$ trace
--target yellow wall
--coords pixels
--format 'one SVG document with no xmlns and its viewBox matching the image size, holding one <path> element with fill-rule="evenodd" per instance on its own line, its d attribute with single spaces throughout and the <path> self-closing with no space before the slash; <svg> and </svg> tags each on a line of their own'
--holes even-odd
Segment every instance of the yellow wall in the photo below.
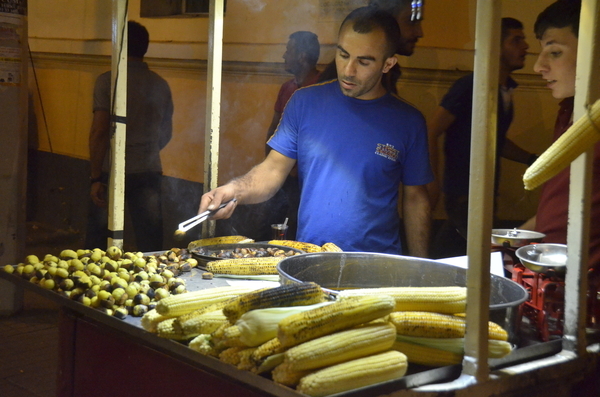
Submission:
<svg viewBox="0 0 600 397">
<path fill-rule="evenodd" d="M 289 34 L 297 30 L 310 30 L 318 33 L 322 46 L 321 64 L 330 61 L 341 15 L 326 14 L 320 6 L 331 3 L 325 0 L 296 1 L 292 0 L 228 0 L 224 31 L 224 67 L 221 120 L 220 181 L 224 182 L 243 173 L 263 158 L 265 133 L 271 119 L 275 98 L 280 84 L 290 77 L 282 69 L 281 59 Z M 104 0 L 63 0 L 59 1 L 29 0 L 29 35 L 37 81 L 31 73 L 30 85 L 38 128 L 40 150 L 50 151 L 49 135 L 53 153 L 88 159 L 87 139 L 91 118 L 93 83 L 98 74 L 110 69 L 111 37 L 111 2 Z M 161 154 L 166 175 L 201 182 L 203 178 L 204 132 L 206 97 L 206 77 L 202 62 L 207 56 L 207 18 L 170 18 L 152 19 L 139 17 L 140 0 L 130 0 L 129 19 L 141 21 L 150 31 L 151 43 L 147 58 L 150 66 L 168 81 L 172 89 L 175 107 L 173 139 Z M 412 57 L 400 59 L 405 72 L 399 87 L 401 95 L 413 103 L 428 117 L 460 71 L 472 70 L 476 0 L 454 0 L 450 1 L 428 1 L 423 26 L 425 34 Z M 548 146 L 556 105 L 532 69 L 539 46 L 530 33 L 537 13 L 552 1 L 546 0 L 504 0 L 502 16 L 514 16 L 523 21 L 531 46 L 526 68 L 514 75 L 522 85 L 515 93 L 516 116 L 509 136 L 526 149 L 540 153 Z M 524 166 L 505 161 L 501 189 L 500 216 L 504 219 L 524 219 L 535 212 L 537 193 L 524 193 L 520 179 Z M 444 216 L 439 208 L 435 216 Z"/>
</svg>

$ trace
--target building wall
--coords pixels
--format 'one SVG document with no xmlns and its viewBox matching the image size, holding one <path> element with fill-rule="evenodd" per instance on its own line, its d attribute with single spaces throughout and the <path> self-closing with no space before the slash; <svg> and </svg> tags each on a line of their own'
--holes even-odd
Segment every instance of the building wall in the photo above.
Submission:
<svg viewBox="0 0 600 397">
<path fill-rule="evenodd" d="M 283 71 L 282 58 L 288 35 L 297 30 L 311 30 L 318 34 L 322 45 L 321 65 L 331 60 L 339 22 L 346 13 L 343 4 L 357 4 L 361 1 L 308 0 L 304 1 L 228 0 L 224 26 L 224 55 L 221 120 L 220 177 L 221 183 L 245 172 L 264 157 L 264 140 L 279 85 L 291 77 Z M 57 1 L 29 0 L 29 42 L 32 55 L 30 86 L 32 105 L 31 147 L 40 151 L 82 160 L 89 159 L 87 139 L 92 117 L 92 92 L 95 79 L 100 73 L 110 69 L 111 39 L 111 2 L 103 0 L 65 0 Z M 168 81 L 172 89 L 175 107 L 173 139 L 161 154 L 166 176 L 194 183 L 203 182 L 204 131 L 206 98 L 206 79 L 205 62 L 207 55 L 208 22 L 206 17 L 184 18 L 140 18 L 140 0 L 130 0 L 129 19 L 137 20 L 148 28 L 152 39 L 146 59 L 151 67 Z M 476 0 L 427 2 L 424 24 L 425 35 L 411 58 L 401 57 L 404 74 L 399 86 L 399 93 L 429 117 L 453 81 L 472 69 L 474 41 Z M 556 105 L 541 80 L 531 69 L 540 46 L 530 33 L 536 16 L 551 0 L 504 0 L 503 15 L 516 17 L 523 21 L 531 48 L 526 67 L 514 74 L 521 86 L 515 93 L 516 117 L 508 136 L 528 150 L 540 153 L 549 145 Z M 537 192 L 525 192 L 520 178 L 526 167 L 503 160 L 503 175 L 500 192 L 499 215 L 502 219 L 523 220 L 534 214 L 537 203 Z M 445 216 L 439 207 L 434 214 L 438 218 Z M 341 11 L 334 11 L 341 4 Z"/>
</svg>

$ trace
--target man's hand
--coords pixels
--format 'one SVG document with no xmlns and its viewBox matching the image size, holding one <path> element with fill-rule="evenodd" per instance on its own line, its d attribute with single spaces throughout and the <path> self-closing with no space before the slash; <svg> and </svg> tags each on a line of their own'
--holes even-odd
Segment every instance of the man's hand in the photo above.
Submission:
<svg viewBox="0 0 600 397">
<path fill-rule="evenodd" d="M 213 213 L 209 219 L 216 220 L 229 218 L 233 213 L 237 205 L 237 201 L 231 201 L 234 197 L 235 199 L 235 190 L 232 184 L 227 184 L 211 191 L 203 195 L 201 198 L 200 204 L 198 212 L 199 214 L 208 210 L 215 210 L 223 203 L 229 201 L 229 204 L 223 208 Z"/>
<path fill-rule="evenodd" d="M 100 182 L 96 182 L 91 185 L 90 196 L 94 204 L 99 207 L 107 207 L 106 196 L 106 185 Z"/>
</svg>

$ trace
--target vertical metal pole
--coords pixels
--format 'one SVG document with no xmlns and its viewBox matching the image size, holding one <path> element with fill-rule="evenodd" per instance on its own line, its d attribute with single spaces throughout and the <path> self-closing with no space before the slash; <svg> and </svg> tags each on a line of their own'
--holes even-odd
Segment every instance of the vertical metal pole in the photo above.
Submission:
<svg viewBox="0 0 600 397">
<path fill-rule="evenodd" d="M 467 274 L 467 322 L 463 373 L 475 377 L 477 383 L 486 380 L 489 374 L 487 349 L 490 287 L 490 236 L 492 225 L 496 146 L 497 108 L 499 78 L 500 22 L 501 0 L 477 0 L 473 102 L 469 203 L 468 234 L 467 251 L 469 264 Z"/>
<path fill-rule="evenodd" d="M 127 0 L 113 0 L 112 33 L 112 56 L 111 79 L 111 158 L 109 188 L 108 221 L 109 233 L 108 246 L 113 246 L 123 247 L 124 212 L 125 174 L 126 113 L 127 99 L 127 17 Z"/>
<path fill-rule="evenodd" d="M 583 354 L 586 347 L 585 338 L 586 304 L 588 285 L 587 277 L 589 244 L 590 214 L 592 183 L 592 176 L 593 148 L 571 163 L 570 175 L 569 208 L 569 217 L 567 239 L 568 252 L 567 269 L 565 284 L 565 312 L 563 348 Z M 578 42 L 576 92 L 574 110 L 574 120 L 586 116 L 586 107 L 600 97 L 600 87 L 597 83 L 600 79 L 600 41 L 599 18 L 600 9 L 599 0 L 583 0 L 581 9 Z"/>
<path fill-rule="evenodd" d="M 208 55 L 207 78 L 207 102 L 206 109 L 205 142 L 204 179 L 204 192 L 208 192 L 218 186 L 219 138 L 220 132 L 221 89 L 222 73 L 223 22 L 224 6 L 224 0 L 210 0 L 209 11 L 210 18 L 209 25 Z M 203 222 L 203 228 L 202 233 L 204 237 L 214 236 L 215 230 L 215 221 Z"/>
</svg>

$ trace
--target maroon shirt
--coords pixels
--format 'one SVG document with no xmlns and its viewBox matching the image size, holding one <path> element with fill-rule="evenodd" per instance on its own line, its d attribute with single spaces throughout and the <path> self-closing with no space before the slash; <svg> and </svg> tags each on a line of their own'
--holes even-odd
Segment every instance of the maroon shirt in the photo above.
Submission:
<svg viewBox="0 0 600 397">
<path fill-rule="evenodd" d="M 566 244 L 567 233 L 570 168 L 569 166 L 543 185 L 536 218 L 536 230 L 547 235 L 543 242 Z M 592 194 L 589 257 L 589 267 L 600 268 L 600 144 L 596 144 L 594 148 Z M 556 121 L 554 133 L 554 140 L 556 140 L 571 126 L 574 102 L 574 98 L 570 97 L 560 102 L 560 109 Z"/>
<path fill-rule="evenodd" d="M 304 85 L 300 86 L 297 85 L 295 78 L 290 79 L 281 86 L 274 108 L 275 112 L 282 113 L 287 103 L 291 97 L 294 92 L 299 88 L 315 84 L 318 80 L 319 74 L 316 74 L 311 80 L 306 81 Z"/>
</svg>

